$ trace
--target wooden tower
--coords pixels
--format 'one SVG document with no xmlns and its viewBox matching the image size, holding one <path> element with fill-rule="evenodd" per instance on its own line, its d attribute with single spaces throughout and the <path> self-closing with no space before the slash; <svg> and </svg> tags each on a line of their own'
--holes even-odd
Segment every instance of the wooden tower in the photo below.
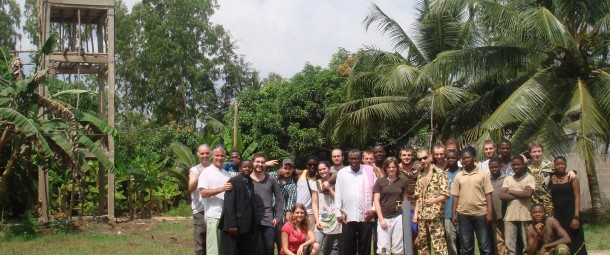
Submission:
<svg viewBox="0 0 610 255">
<path fill-rule="evenodd" d="M 114 96 L 115 91 L 114 25 L 115 0 L 38 0 L 38 15 L 40 22 L 40 48 L 52 32 L 57 32 L 60 37 L 56 48 L 49 56 L 43 56 L 42 69 L 48 68 L 51 73 L 60 74 L 70 74 L 79 77 L 83 75 L 93 75 L 97 77 L 99 93 L 99 119 L 106 120 L 109 125 L 114 126 L 115 118 Z M 109 219 L 114 219 L 114 175 L 101 167 L 98 173 L 99 202 L 98 215 L 106 215 Z M 49 222 L 48 207 L 48 174 L 39 166 L 39 200 L 41 204 L 41 221 Z M 104 141 L 106 155 L 114 163 L 114 141 L 112 136 L 106 136 Z M 48 94 L 48 89 L 40 87 L 40 93 Z M 107 197 L 105 193 L 106 176 L 108 185 Z"/>
</svg>

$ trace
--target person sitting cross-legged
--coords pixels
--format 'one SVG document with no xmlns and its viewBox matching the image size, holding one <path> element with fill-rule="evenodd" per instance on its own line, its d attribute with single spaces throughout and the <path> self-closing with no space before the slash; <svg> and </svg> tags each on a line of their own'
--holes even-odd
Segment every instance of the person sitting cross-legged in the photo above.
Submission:
<svg viewBox="0 0 610 255">
<path fill-rule="evenodd" d="M 571 254 L 569 247 L 571 241 L 569 236 L 556 219 L 552 217 L 546 217 L 545 207 L 540 204 L 534 204 L 530 211 L 532 219 L 532 224 L 528 226 L 526 230 L 527 234 L 527 255 L 567 255 Z"/>
</svg>

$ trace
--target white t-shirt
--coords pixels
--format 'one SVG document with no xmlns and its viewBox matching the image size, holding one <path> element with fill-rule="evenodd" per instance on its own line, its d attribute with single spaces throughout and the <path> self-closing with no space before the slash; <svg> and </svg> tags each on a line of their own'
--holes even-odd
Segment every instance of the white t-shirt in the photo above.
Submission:
<svg viewBox="0 0 610 255">
<path fill-rule="evenodd" d="M 199 177 L 197 191 L 200 192 L 202 188 L 209 189 L 214 189 L 223 186 L 231 177 L 230 173 L 223 169 L 218 168 L 212 164 L 203 171 Z M 206 217 L 220 219 L 222 211 L 224 202 L 224 192 L 222 192 L 213 196 L 202 198 L 202 202 L 204 207 Z"/>
<path fill-rule="evenodd" d="M 204 207 L 202 201 L 202 199 L 200 193 L 198 189 L 195 189 L 191 194 L 191 205 L 193 213 L 194 214 L 204 211 Z M 189 172 L 194 173 L 199 181 L 200 173 L 204 168 L 201 164 L 198 164 L 190 169 Z"/>
<path fill-rule="evenodd" d="M 479 163 L 479 168 L 481 172 L 487 174 L 487 176 L 491 177 L 489 166 L 489 159 L 482 161 Z"/>
<path fill-rule="evenodd" d="M 308 170 L 304 170 L 299 178 L 297 182 L 297 197 L 296 202 L 301 203 L 305 206 L 307 210 L 307 214 L 313 214 L 311 194 L 308 189 L 307 183 L 305 180 L 308 174 Z M 311 188 L 311 192 L 317 192 L 317 189 L 315 181 L 315 177 L 313 178 L 307 178 L 309 181 L 309 187 Z"/>
</svg>

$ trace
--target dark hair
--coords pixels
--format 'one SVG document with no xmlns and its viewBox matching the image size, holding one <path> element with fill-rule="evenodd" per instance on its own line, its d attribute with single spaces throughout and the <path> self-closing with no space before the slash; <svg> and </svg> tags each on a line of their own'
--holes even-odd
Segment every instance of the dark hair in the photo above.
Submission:
<svg viewBox="0 0 610 255">
<path fill-rule="evenodd" d="M 566 162 L 567 164 L 567 160 L 564 156 L 558 155 L 560 156 L 556 156 L 554 159 L 554 161 L 558 160 L 562 160 Z"/>
<path fill-rule="evenodd" d="M 312 160 L 314 160 L 319 163 L 320 161 L 320 160 L 317 156 L 311 155 L 307 158 L 307 161 L 305 162 L 308 162 Z"/>
<path fill-rule="evenodd" d="M 235 153 L 239 155 L 241 158 L 241 153 L 237 150 L 232 150 L 230 154 L 230 155 Z"/>
<path fill-rule="evenodd" d="M 240 166 L 240 168 L 243 167 L 246 162 L 248 162 L 252 163 L 252 160 L 248 159 L 244 159 L 246 160 L 242 160 Z"/>
<path fill-rule="evenodd" d="M 524 164 L 525 162 L 525 161 L 522 155 L 513 155 L 511 158 L 511 160 L 515 160 L 517 159 L 523 162 Z"/>
<path fill-rule="evenodd" d="M 544 205 L 539 203 L 536 203 L 532 205 L 530 209 L 530 212 L 533 211 L 534 208 L 539 207 L 540 207 L 544 210 L 545 210 L 545 206 Z"/>
<path fill-rule="evenodd" d="M 348 158 L 349 156 L 349 155 L 356 154 L 360 157 L 361 157 L 361 151 L 357 149 L 351 149 L 348 153 Z"/>
<path fill-rule="evenodd" d="M 318 166 L 321 165 L 325 165 L 330 171 L 330 169 L 332 165 L 329 161 L 325 160 L 321 160 L 323 161 L 319 161 Z"/>
<path fill-rule="evenodd" d="M 488 163 L 495 162 L 501 164 L 501 162 L 502 162 L 500 157 L 496 156 L 491 158 L 490 158 Z"/>
<path fill-rule="evenodd" d="M 506 144 L 512 147 L 512 143 L 510 142 L 511 141 L 505 138 L 503 138 L 499 141 L 498 146 L 499 148 L 501 144 Z"/>
<path fill-rule="evenodd" d="M 470 153 L 473 157 L 476 157 L 476 150 L 471 146 L 469 146 L 463 149 L 461 154 L 462 156 L 466 153 Z"/>
<path fill-rule="evenodd" d="M 413 153 L 414 150 L 412 148 L 408 147 L 405 147 L 400 149 L 400 153 L 402 153 L 402 151 L 409 152 Z"/>
<path fill-rule="evenodd" d="M 267 158 L 263 155 L 265 154 L 263 154 L 259 152 L 260 153 L 255 153 L 252 157 L 253 162 L 256 158 L 261 158 L 265 159 Z"/>
</svg>

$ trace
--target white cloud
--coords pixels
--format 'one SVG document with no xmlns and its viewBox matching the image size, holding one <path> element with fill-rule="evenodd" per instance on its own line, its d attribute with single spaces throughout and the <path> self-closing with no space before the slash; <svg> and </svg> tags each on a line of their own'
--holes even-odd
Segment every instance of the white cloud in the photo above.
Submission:
<svg viewBox="0 0 610 255">
<path fill-rule="evenodd" d="M 266 77 L 269 72 L 276 72 L 285 77 L 290 77 L 301 69 L 307 61 L 315 65 L 326 66 L 331 56 L 340 46 L 354 52 L 365 45 L 372 45 L 385 50 L 392 50 L 388 39 L 383 37 L 375 28 L 366 32 L 362 23 L 363 18 L 368 14 L 371 0 L 225 0 L 218 0 L 220 7 L 212 17 L 212 21 L 222 25 L 231 33 L 239 48 L 238 52 L 245 56 L 247 61 L 252 63 L 253 67 L 261 72 L 261 77 Z M 414 6 L 415 0 L 400 1 L 392 0 L 376 0 L 375 3 L 406 30 L 411 27 L 415 13 Z M 125 0 L 129 8 L 141 0 Z M 22 6 L 25 0 L 18 0 Z"/>
</svg>

